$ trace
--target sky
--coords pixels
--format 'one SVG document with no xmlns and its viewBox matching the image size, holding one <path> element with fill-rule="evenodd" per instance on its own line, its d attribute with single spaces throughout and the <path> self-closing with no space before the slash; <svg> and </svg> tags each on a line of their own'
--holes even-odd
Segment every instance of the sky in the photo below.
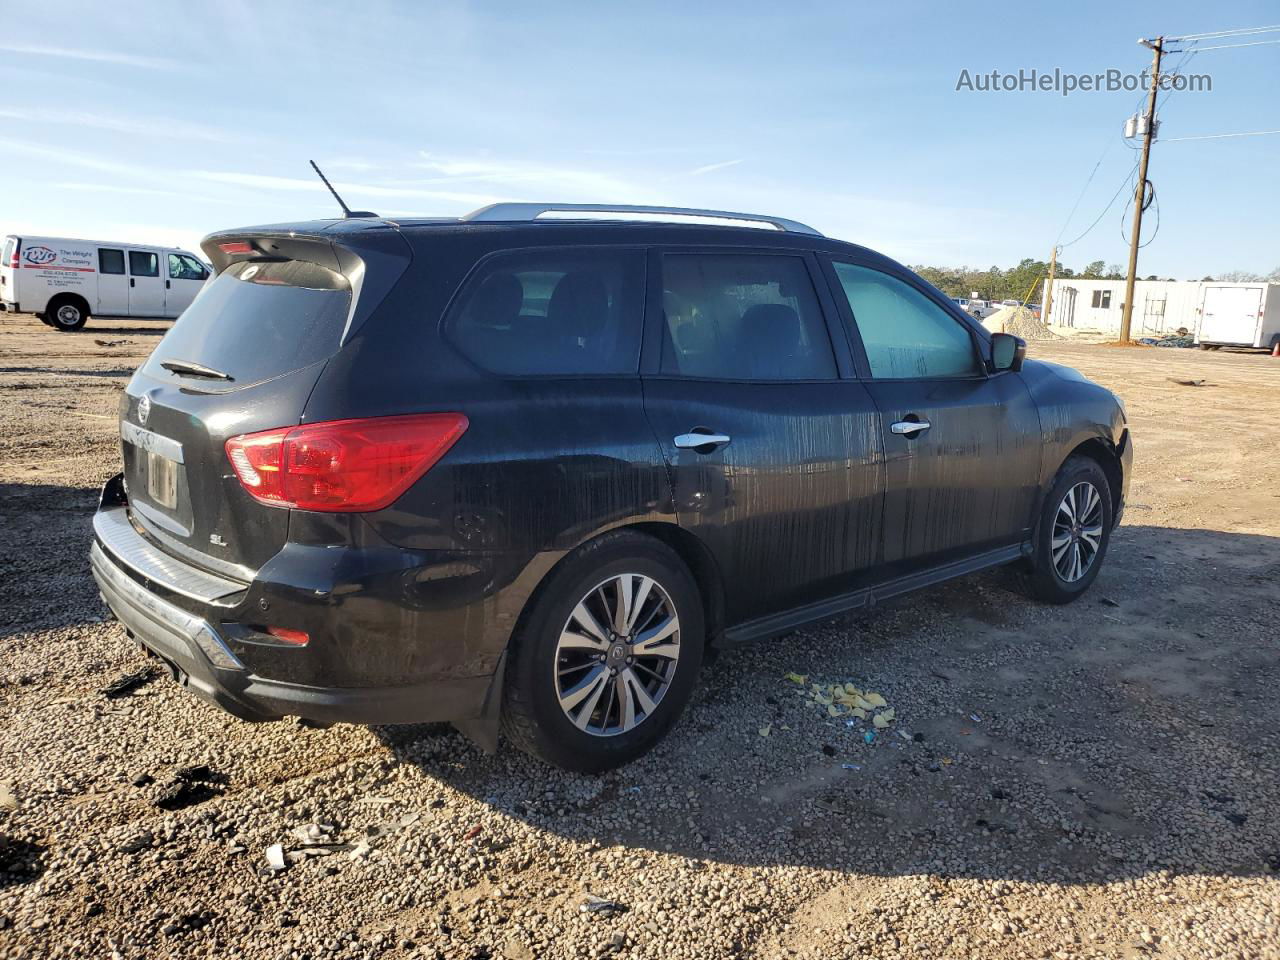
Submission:
<svg viewBox="0 0 1280 960">
<path fill-rule="evenodd" d="M 210 231 L 244 225 L 332 217 L 337 208 L 306 163 L 316 159 L 350 205 L 386 215 L 457 215 L 498 200 L 660 204 L 766 213 L 807 222 L 831 236 L 863 244 L 909 264 L 981 268 L 1046 257 L 1057 242 L 1065 264 L 1127 263 L 1128 189 L 1107 209 L 1137 161 L 1120 130 L 1143 96 L 1137 92 L 956 89 L 991 72 L 1136 73 L 1151 63 L 1138 38 L 1280 24 L 1275 2 L 1041 3 L 681 2 L 329 2 L 103 3 L 0 0 L 0 230 L 178 245 L 191 249 Z M 1280 265 L 1280 135 L 1185 141 L 1175 138 L 1280 129 L 1280 43 L 1171 55 L 1169 65 L 1211 77 L 1211 91 L 1174 91 L 1163 102 L 1149 176 L 1157 192 L 1144 229 L 1139 273 L 1191 279 L 1232 270 L 1266 273 Z M 1280 39 L 1275 33 L 1229 41 Z"/>
</svg>

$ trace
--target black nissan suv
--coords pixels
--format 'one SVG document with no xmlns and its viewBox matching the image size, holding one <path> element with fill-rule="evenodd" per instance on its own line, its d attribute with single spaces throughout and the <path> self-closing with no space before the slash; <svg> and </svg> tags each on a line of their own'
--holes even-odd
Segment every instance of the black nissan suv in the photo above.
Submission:
<svg viewBox="0 0 1280 960">
<path fill-rule="evenodd" d="M 500 204 L 458 219 L 351 219 L 250 228 L 213 234 L 202 244 L 216 273 L 129 382 L 119 407 L 124 472 L 106 483 L 95 519 L 92 569 L 105 601 L 144 650 L 161 659 L 181 684 L 247 721 L 297 717 L 374 724 L 449 721 L 490 749 L 500 736 L 562 768 L 595 772 L 634 759 L 667 733 L 689 698 L 707 649 L 780 635 L 809 622 L 987 567 L 1018 563 L 1034 596 L 1058 604 L 1077 598 L 1097 576 L 1128 488 L 1131 448 L 1123 406 L 1113 394 L 1066 367 L 1025 359 L 1023 341 L 986 330 L 913 272 L 880 255 L 780 218 L 658 208 Z"/>
</svg>

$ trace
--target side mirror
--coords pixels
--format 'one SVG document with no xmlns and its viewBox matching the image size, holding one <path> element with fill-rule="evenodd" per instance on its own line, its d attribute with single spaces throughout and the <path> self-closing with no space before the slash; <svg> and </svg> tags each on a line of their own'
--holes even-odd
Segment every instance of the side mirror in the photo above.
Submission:
<svg viewBox="0 0 1280 960">
<path fill-rule="evenodd" d="M 1026 353 L 1026 342 L 1020 338 L 1006 333 L 996 333 L 992 335 L 990 364 L 992 372 L 1010 371 L 1015 372 L 1021 370 Z"/>
</svg>

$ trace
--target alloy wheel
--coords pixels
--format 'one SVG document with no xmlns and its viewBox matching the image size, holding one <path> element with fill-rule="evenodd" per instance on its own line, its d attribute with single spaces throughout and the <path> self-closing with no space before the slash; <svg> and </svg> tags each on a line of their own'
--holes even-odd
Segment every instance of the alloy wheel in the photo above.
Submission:
<svg viewBox="0 0 1280 960">
<path fill-rule="evenodd" d="M 1104 515 L 1102 498 L 1092 482 L 1082 481 L 1069 489 L 1058 507 L 1055 517 L 1051 542 L 1052 561 L 1057 574 L 1064 582 L 1073 583 L 1085 576 L 1097 557 L 1102 541 Z"/>
<path fill-rule="evenodd" d="M 612 736 L 629 732 L 652 716 L 674 680 L 681 652 L 679 618 L 670 596 L 653 578 L 637 573 L 623 573 L 601 582 L 580 599 L 561 630 L 557 645 L 554 669 L 555 690 L 562 711 L 577 728 L 595 736 Z"/>
</svg>

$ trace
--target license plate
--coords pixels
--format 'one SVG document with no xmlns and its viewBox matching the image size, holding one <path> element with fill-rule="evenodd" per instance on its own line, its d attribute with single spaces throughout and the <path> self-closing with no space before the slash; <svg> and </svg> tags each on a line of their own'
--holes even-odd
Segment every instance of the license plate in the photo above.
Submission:
<svg viewBox="0 0 1280 960">
<path fill-rule="evenodd" d="M 146 455 L 147 463 L 147 495 L 156 503 L 171 510 L 177 507 L 177 463 L 156 453 L 148 451 Z"/>
</svg>

